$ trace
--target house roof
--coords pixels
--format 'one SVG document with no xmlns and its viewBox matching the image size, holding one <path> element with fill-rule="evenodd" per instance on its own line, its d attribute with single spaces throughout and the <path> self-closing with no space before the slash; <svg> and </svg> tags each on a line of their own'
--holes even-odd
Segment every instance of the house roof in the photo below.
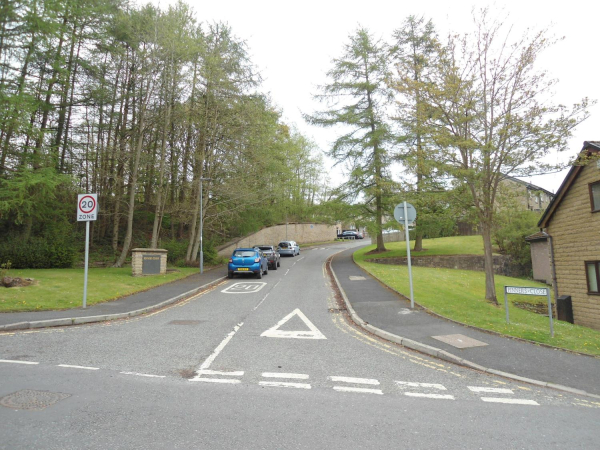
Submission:
<svg viewBox="0 0 600 450">
<path fill-rule="evenodd" d="M 548 234 L 542 231 L 533 234 L 526 237 L 525 238 L 526 241 L 530 242 L 547 240 L 548 236 Z"/>
<path fill-rule="evenodd" d="M 576 163 L 571 168 L 562 183 L 551 202 L 549 204 L 538 223 L 538 227 L 542 228 L 546 228 L 556 210 L 564 197 L 585 166 Z M 600 141 L 585 141 L 579 157 L 577 161 L 581 160 L 581 156 L 588 156 L 593 153 L 600 153 Z"/>
<path fill-rule="evenodd" d="M 528 190 L 537 191 L 541 191 L 545 193 L 550 196 L 551 199 L 555 194 L 541 187 L 532 184 L 514 177 L 506 175 L 504 175 L 503 179 L 509 180 L 520 184 L 525 186 Z"/>
</svg>

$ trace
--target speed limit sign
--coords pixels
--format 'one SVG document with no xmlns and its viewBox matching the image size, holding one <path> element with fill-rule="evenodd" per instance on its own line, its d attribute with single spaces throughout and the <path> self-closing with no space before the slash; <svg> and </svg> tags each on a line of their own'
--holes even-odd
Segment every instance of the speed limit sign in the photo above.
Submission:
<svg viewBox="0 0 600 450">
<path fill-rule="evenodd" d="M 97 194 L 78 194 L 77 213 L 77 221 L 95 221 L 97 218 L 98 211 Z"/>
</svg>

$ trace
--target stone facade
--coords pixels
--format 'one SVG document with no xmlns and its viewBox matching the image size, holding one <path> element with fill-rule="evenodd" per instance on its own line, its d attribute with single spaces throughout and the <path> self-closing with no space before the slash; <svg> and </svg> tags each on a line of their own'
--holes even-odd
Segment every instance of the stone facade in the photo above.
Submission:
<svg viewBox="0 0 600 450">
<path fill-rule="evenodd" d="M 585 261 L 600 261 L 600 212 L 592 213 L 590 199 L 589 184 L 600 180 L 600 169 L 595 162 L 582 167 L 566 190 L 548 222 L 546 228 L 547 233 L 552 237 L 558 290 L 559 296 L 570 295 L 572 299 L 574 319 L 575 324 L 600 329 L 600 295 L 590 295 L 587 291 L 587 285 Z"/>
<path fill-rule="evenodd" d="M 143 266 L 144 256 L 156 257 L 160 258 L 160 274 L 165 274 L 167 270 L 167 257 L 168 251 L 165 249 L 136 248 L 132 250 L 132 276 L 145 276 L 149 274 L 143 274 Z"/>
<path fill-rule="evenodd" d="M 299 244 L 307 244 L 321 242 L 333 241 L 336 237 L 336 225 L 308 223 L 288 223 L 265 228 L 255 233 L 227 244 L 219 248 L 218 253 L 221 256 L 230 256 L 232 252 L 235 248 L 249 248 L 258 245 L 272 245 L 276 246 L 280 241 L 287 240 L 291 240 L 295 241 Z"/>
</svg>

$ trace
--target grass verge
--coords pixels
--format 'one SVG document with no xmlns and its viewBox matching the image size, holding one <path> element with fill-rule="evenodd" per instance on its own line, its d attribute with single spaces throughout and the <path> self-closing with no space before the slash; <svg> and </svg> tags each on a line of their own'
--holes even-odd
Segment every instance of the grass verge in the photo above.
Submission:
<svg viewBox="0 0 600 450">
<path fill-rule="evenodd" d="M 10 270 L 10 277 L 34 278 L 35 284 L 26 287 L 0 288 L 0 312 L 13 312 L 68 309 L 82 307 L 84 275 L 84 269 L 25 269 L 23 270 Z M 88 286 L 86 304 L 91 305 L 116 299 L 182 278 L 198 272 L 198 268 L 179 268 L 175 271 L 166 274 L 143 277 L 132 277 L 130 267 L 123 268 L 91 268 L 88 272 Z"/>
<path fill-rule="evenodd" d="M 457 236 L 423 240 L 423 244 L 424 250 L 419 252 L 411 251 L 414 246 L 414 241 L 410 241 L 411 252 L 411 256 L 455 255 L 463 254 L 466 255 L 484 255 L 482 236 Z M 365 256 L 366 259 L 377 258 L 406 257 L 406 241 L 399 242 L 389 242 L 385 244 L 388 252 L 379 253 Z M 376 247 L 369 247 L 370 250 Z"/>
<path fill-rule="evenodd" d="M 506 324 L 503 295 L 504 285 L 548 287 L 543 284 L 529 280 L 499 276 L 495 277 L 496 290 L 500 306 L 493 305 L 485 300 L 485 274 L 481 272 L 462 270 L 412 267 L 415 302 L 442 316 L 473 326 L 507 335 L 593 355 L 600 356 L 600 331 L 556 320 L 554 322 L 555 338 L 550 338 L 548 317 L 515 307 L 512 302 L 546 302 L 546 298 L 515 295 L 509 295 L 509 306 L 510 324 Z M 361 249 L 354 253 L 356 263 L 385 284 L 408 297 L 409 290 L 408 270 L 407 266 L 386 265 L 369 262 L 365 254 L 374 247 L 370 246 Z"/>
</svg>

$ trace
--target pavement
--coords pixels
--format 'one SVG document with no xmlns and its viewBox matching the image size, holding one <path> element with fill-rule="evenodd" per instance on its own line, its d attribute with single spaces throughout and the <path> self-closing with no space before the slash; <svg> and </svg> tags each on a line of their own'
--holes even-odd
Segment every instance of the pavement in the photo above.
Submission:
<svg viewBox="0 0 600 450">
<path fill-rule="evenodd" d="M 477 370 L 519 381 L 600 399 L 600 358 L 575 353 L 536 344 L 488 332 L 445 319 L 417 306 L 411 311 L 409 300 L 385 286 L 365 272 L 353 262 L 352 254 L 357 248 L 352 248 L 336 254 L 331 260 L 331 268 L 352 320 L 366 330 L 385 339 L 437 358 Z M 189 277 L 114 301 L 81 308 L 57 311 L 44 311 L 9 313 L 0 313 L 0 332 L 25 329 L 73 325 L 126 318 L 148 313 L 189 297 L 220 283 L 227 277 L 222 266 Z"/>
</svg>

